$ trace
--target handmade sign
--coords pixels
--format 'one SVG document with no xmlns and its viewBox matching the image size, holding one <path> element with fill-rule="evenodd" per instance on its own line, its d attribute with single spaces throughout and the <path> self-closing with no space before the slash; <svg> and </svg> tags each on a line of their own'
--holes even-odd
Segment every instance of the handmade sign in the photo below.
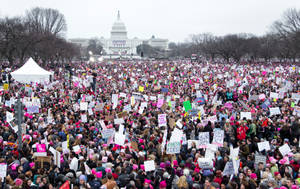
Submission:
<svg viewBox="0 0 300 189">
<path fill-rule="evenodd" d="M 80 110 L 83 111 L 87 111 L 88 107 L 88 102 L 80 102 Z"/>
<path fill-rule="evenodd" d="M 144 161 L 145 172 L 148 172 L 156 170 L 155 169 L 155 165 L 154 160 L 149 160 L 151 161 Z"/>
<path fill-rule="evenodd" d="M 215 128 L 213 132 L 214 136 L 213 139 L 212 144 L 214 144 L 220 147 L 222 147 L 224 142 L 224 130 L 216 129 Z"/>
<path fill-rule="evenodd" d="M 163 126 L 167 126 L 167 123 L 166 114 L 159 114 L 158 117 L 158 123 L 160 127 Z"/>
<path fill-rule="evenodd" d="M 213 161 L 207 158 L 198 158 L 197 162 L 198 162 L 199 167 L 203 169 L 209 169 L 213 168 Z"/>
<path fill-rule="evenodd" d="M 280 115 L 281 113 L 279 107 L 274 107 L 276 108 L 269 108 L 270 110 L 270 116 L 276 115 Z"/>
<path fill-rule="evenodd" d="M 240 119 L 243 120 L 243 118 L 247 118 L 245 119 L 250 120 L 253 118 L 251 116 L 251 112 L 241 112 Z"/>
<path fill-rule="evenodd" d="M 166 153 L 169 154 L 176 154 L 180 153 L 180 149 L 181 145 L 180 142 L 170 142 L 168 143 L 167 144 Z"/>
<path fill-rule="evenodd" d="M 270 146 L 269 141 L 263 141 L 265 142 L 261 142 L 257 143 L 259 151 L 261 151 L 266 150 L 266 151 L 270 150 Z"/>
<path fill-rule="evenodd" d="M 27 113 L 31 113 L 29 114 L 34 113 L 39 113 L 39 107 L 37 106 L 28 106 L 26 107 L 27 109 Z"/>
<path fill-rule="evenodd" d="M 2 178 L 2 183 L 4 181 L 4 177 L 5 179 L 7 175 L 7 164 L 3 163 L 1 163 L 0 166 L 0 178 Z"/>
<path fill-rule="evenodd" d="M 190 101 L 187 101 L 183 102 L 183 105 L 186 112 L 187 112 L 192 109 L 192 106 Z"/>
<path fill-rule="evenodd" d="M 205 148 L 208 146 L 206 145 L 210 143 L 209 138 L 209 132 L 199 132 L 199 137 L 198 144 L 197 148 Z"/>
<path fill-rule="evenodd" d="M 283 156 L 288 155 L 291 151 L 291 150 L 288 144 L 284 144 L 283 146 L 279 147 L 279 150 L 282 155 Z"/>
<path fill-rule="evenodd" d="M 265 167 L 266 163 L 266 156 L 257 154 L 255 154 L 255 166 L 256 168 L 261 161 L 264 165 Z"/>
<path fill-rule="evenodd" d="M 103 138 L 107 139 L 108 138 L 112 137 L 114 135 L 115 131 L 115 129 L 113 128 L 109 129 L 104 129 L 101 131 L 102 137 Z"/>
</svg>

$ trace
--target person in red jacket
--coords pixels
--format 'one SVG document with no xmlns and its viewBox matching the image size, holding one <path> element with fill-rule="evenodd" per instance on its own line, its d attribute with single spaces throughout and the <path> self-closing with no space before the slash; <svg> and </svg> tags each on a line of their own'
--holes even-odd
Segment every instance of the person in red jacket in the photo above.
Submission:
<svg viewBox="0 0 300 189">
<path fill-rule="evenodd" d="M 246 133 L 249 128 L 245 125 L 244 124 L 240 124 L 238 128 L 237 129 L 237 133 L 236 131 L 237 135 L 237 138 L 240 140 L 244 140 L 246 137 Z"/>
</svg>

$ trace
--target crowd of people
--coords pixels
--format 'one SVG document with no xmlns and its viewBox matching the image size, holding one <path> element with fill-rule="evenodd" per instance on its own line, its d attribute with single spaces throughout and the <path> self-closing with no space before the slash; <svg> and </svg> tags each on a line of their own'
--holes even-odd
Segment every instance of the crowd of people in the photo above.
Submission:
<svg viewBox="0 0 300 189">
<path fill-rule="evenodd" d="M 168 61 L 144 61 L 107 61 L 89 64 L 85 63 L 72 63 L 67 71 L 64 67 L 54 69 L 54 78 L 49 81 L 27 84 L 11 81 L 8 86 L 3 83 L 0 93 L 1 108 L 0 113 L 0 174 L 1 188 L 22 188 L 26 189 L 45 188 L 87 188 L 96 189 L 100 188 L 113 189 L 119 188 L 134 189 L 234 189 L 242 188 L 251 189 L 259 188 L 264 189 L 297 189 L 300 185 L 300 154 L 299 150 L 300 124 L 299 118 L 300 114 L 300 66 L 288 63 L 264 63 L 256 64 L 244 63 L 192 62 L 188 60 Z M 24 103 L 22 126 L 17 125 L 16 106 L 17 98 Z M 18 142 L 18 132 L 22 135 L 22 143 Z"/>
</svg>

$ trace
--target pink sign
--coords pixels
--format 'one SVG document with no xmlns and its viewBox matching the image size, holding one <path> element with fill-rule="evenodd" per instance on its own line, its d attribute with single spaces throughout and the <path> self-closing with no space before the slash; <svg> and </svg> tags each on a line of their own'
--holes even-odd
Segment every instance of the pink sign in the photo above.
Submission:
<svg viewBox="0 0 300 189">
<path fill-rule="evenodd" d="M 158 99 L 157 107 L 160 108 L 162 107 L 164 103 L 164 99 Z"/>
<path fill-rule="evenodd" d="M 46 152 L 46 145 L 44 144 L 36 144 L 37 153 L 38 152 Z"/>
</svg>

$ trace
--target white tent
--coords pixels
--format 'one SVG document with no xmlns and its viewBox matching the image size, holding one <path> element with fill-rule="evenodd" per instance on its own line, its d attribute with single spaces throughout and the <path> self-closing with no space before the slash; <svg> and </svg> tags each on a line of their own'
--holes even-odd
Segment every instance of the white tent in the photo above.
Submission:
<svg viewBox="0 0 300 189">
<path fill-rule="evenodd" d="M 31 58 L 29 58 L 29 60 L 20 68 L 11 73 L 12 78 L 19 82 L 24 83 L 38 82 L 39 83 L 45 81 L 49 81 L 50 75 L 54 75 L 51 72 L 47 71 L 42 68 Z"/>
</svg>

